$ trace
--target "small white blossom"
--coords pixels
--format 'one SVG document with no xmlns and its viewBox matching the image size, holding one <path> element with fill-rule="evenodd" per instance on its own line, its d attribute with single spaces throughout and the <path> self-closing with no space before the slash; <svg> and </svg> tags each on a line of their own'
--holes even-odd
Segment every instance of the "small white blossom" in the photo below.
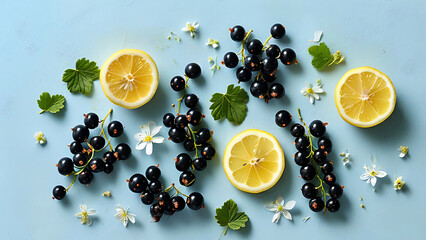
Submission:
<svg viewBox="0 0 426 240">
<path fill-rule="evenodd" d="M 371 169 L 366 165 L 364 165 L 365 173 L 363 173 L 360 177 L 360 179 L 364 181 L 365 181 L 366 179 L 367 183 L 371 183 L 371 184 L 374 188 L 377 182 L 377 178 L 383 178 L 388 175 L 387 174 L 387 173 L 383 171 L 375 170 L 376 166 L 374 163 L 371 167 Z"/>
<path fill-rule="evenodd" d="M 217 57 L 215 62 L 211 56 L 210 56 L 208 60 L 208 62 L 213 64 L 210 68 L 211 71 L 212 69 L 212 74 L 213 76 L 216 70 L 220 70 L 220 66 L 216 64 L 217 60 Z"/>
<path fill-rule="evenodd" d="M 189 32 L 192 38 L 193 36 L 194 38 L 194 33 L 198 30 L 199 24 L 196 20 L 192 25 L 190 22 L 187 22 L 185 27 L 181 29 L 181 30 L 185 32 Z"/>
<path fill-rule="evenodd" d="M 404 158 L 408 152 L 408 147 L 404 146 L 400 146 L 399 150 L 400 152 L 399 156 L 400 158 Z"/>
<path fill-rule="evenodd" d="M 288 220 L 292 220 L 292 216 L 289 211 L 289 210 L 293 209 L 296 203 L 296 201 L 290 201 L 285 204 L 284 205 L 284 200 L 282 196 L 279 196 L 275 201 L 265 204 L 265 208 L 270 211 L 275 212 L 274 217 L 273 215 L 272 221 L 273 223 L 277 223 L 279 221 L 281 214 Z"/>
<path fill-rule="evenodd" d="M 138 150 L 142 150 L 146 148 L 146 153 L 147 155 L 151 155 L 153 150 L 153 143 L 163 143 L 164 141 L 164 137 L 160 136 L 155 136 L 161 130 L 162 126 L 156 126 L 155 122 L 149 120 L 148 124 L 140 126 L 142 132 L 134 134 L 134 138 L 138 141 L 139 141 L 136 145 L 135 149 Z"/>
<path fill-rule="evenodd" d="M 124 227 L 127 227 L 128 221 L 132 222 L 134 225 L 135 221 L 135 217 L 136 215 L 129 213 L 128 210 L 130 208 L 128 208 L 125 210 L 120 204 L 116 210 L 117 212 L 114 216 L 118 221 L 123 223 Z"/>
<path fill-rule="evenodd" d="M 219 41 L 217 40 L 215 40 L 211 38 L 209 38 L 207 43 L 205 44 L 208 46 L 213 46 L 211 47 L 215 48 L 219 47 Z"/>
<path fill-rule="evenodd" d="M 350 153 L 346 150 L 346 152 L 343 152 L 339 155 L 344 158 L 342 160 L 344 166 L 349 163 L 350 163 L 351 159 L 350 157 Z"/>
<path fill-rule="evenodd" d="M 36 143 L 43 144 L 47 143 L 46 142 L 46 138 L 45 138 L 43 133 L 41 132 L 36 132 L 34 135 L 35 140 L 36 138 Z"/>
<path fill-rule="evenodd" d="M 321 39 L 323 32 L 321 31 L 315 31 L 314 34 L 314 39 L 312 40 L 308 40 L 311 42 L 319 42 Z"/>
<path fill-rule="evenodd" d="M 80 206 L 81 212 L 75 214 L 75 216 L 79 217 L 81 221 L 81 224 L 84 224 L 91 225 L 92 222 L 89 216 L 92 215 L 94 215 L 96 212 L 96 210 L 90 209 L 92 210 L 87 210 L 87 206 L 85 204 L 81 204 Z"/>
<path fill-rule="evenodd" d="M 301 90 L 301 92 L 304 96 L 308 98 L 312 104 L 315 102 L 315 98 L 317 100 L 321 99 L 320 98 L 318 94 L 322 94 L 325 92 L 322 88 L 321 80 L 318 80 L 314 87 L 312 84 L 306 84 L 306 87 Z"/>
<path fill-rule="evenodd" d="M 401 176 L 398 177 L 397 176 L 394 182 L 394 189 L 396 190 L 400 190 L 404 187 L 405 183 L 405 181 L 401 180 L 404 178 Z"/>
</svg>

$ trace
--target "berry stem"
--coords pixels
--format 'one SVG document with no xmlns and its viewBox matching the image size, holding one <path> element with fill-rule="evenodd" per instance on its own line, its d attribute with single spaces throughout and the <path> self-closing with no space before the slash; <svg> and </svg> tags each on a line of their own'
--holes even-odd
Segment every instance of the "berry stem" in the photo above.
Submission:
<svg viewBox="0 0 426 240">
<path fill-rule="evenodd" d="M 263 49 L 261 50 L 263 50 L 267 49 L 266 45 L 272 37 L 272 36 L 271 34 L 263 44 Z"/>
<path fill-rule="evenodd" d="M 189 131 L 191 135 L 191 137 L 193 140 L 195 148 L 196 154 L 196 158 L 198 158 L 198 148 L 196 143 L 194 131 L 192 129 L 189 125 L 188 123 L 188 127 L 187 125 Z"/>
<path fill-rule="evenodd" d="M 75 182 L 77 178 L 77 174 L 76 176 L 75 174 L 71 183 L 67 189 L 66 187 L 66 191 L 68 191 Z"/>
<path fill-rule="evenodd" d="M 107 138 L 105 133 L 104 130 L 103 126 L 106 119 L 111 113 L 112 111 L 112 107 L 108 112 L 107 114 L 101 122 L 101 133 L 98 135 L 100 136 L 102 135 L 106 140 L 108 144 L 108 145 L 101 149 L 102 150 L 106 148 L 108 146 L 110 147 L 110 151 L 113 151 L 112 145 L 111 144 L 108 138 Z"/>
<path fill-rule="evenodd" d="M 244 63 L 245 58 L 244 49 L 244 44 L 250 35 L 253 31 L 254 30 L 250 30 L 250 31 L 246 33 L 246 35 L 241 43 L 241 49 L 240 51 L 237 55 L 241 54 L 242 56 L 242 62 Z"/>
<path fill-rule="evenodd" d="M 185 76 L 186 80 L 185 81 L 185 88 L 183 89 L 181 98 L 178 99 L 178 105 L 177 109 L 175 109 L 177 113 L 177 115 L 179 115 L 181 104 L 186 92 L 187 85 L 189 81 L 189 77 Z"/>
<path fill-rule="evenodd" d="M 177 195 L 179 193 L 184 196 L 188 198 L 189 198 L 189 196 L 185 194 L 180 191 L 179 192 L 179 188 L 176 188 L 174 183 L 172 183 L 170 187 L 166 189 L 173 188 L 174 188 L 176 192 L 175 194 Z"/>
</svg>

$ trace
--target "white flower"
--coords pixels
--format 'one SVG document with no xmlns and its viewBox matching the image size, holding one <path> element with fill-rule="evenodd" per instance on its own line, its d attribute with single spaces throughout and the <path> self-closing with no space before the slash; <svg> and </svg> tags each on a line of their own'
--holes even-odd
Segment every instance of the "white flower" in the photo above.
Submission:
<svg viewBox="0 0 426 240">
<path fill-rule="evenodd" d="M 400 146 L 399 150 L 400 152 L 399 156 L 400 158 L 404 158 L 408 152 L 408 147 L 404 146 Z"/>
<path fill-rule="evenodd" d="M 319 42 L 321 39 L 323 32 L 321 31 L 315 31 L 314 34 L 314 39 L 312 40 L 308 40 L 311 42 Z"/>
<path fill-rule="evenodd" d="M 36 132 L 34 135 L 35 140 L 36 138 L 36 143 L 43 144 L 47 143 L 46 142 L 46 138 L 45 138 L 43 133 L 41 132 Z"/>
<path fill-rule="evenodd" d="M 143 150 L 146 146 L 146 153 L 147 155 L 151 155 L 153 150 L 153 143 L 163 143 L 164 141 L 164 137 L 160 136 L 155 136 L 161 130 L 162 126 L 156 126 L 155 122 L 149 120 L 148 124 L 140 126 L 142 132 L 134 134 L 134 138 L 139 141 L 136 145 L 136 150 Z"/>
<path fill-rule="evenodd" d="M 207 43 L 205 44 L 208 46 L 213 46 L 211 47 L 215 48 L 219 47 L 219 41 L 217 40 L 215 40 L 211 38 L 209 38 Z"/>
<path fill-rule="evenodd" d="M 342 162 L 343 160 L 343 162 L 344 167 L 346 164 L 350 163 L 351 159 L 350 158 L 350 154 L 346 149 L 346 152 L 343 152 L 339 155 L 343 157 Z"/>
<path fill-rule="evenodd" d="M 128 221 L 132 222 L 134 225 L 135 221 L 135 217 L 136 215 L 129 213 L 128 210 L 129 208 L 126 209 L 126 210 L 121 206 L 119 205 L 117 209 L 116 208 L 117 213 L 113 216 L 120 222 L 122 222 L 125 227 L 127 227 Z"/>
<path fill-rule="evenodd" d="M 194 34 L 197 30 L 199 26 L 199 24 L 196 20 L 192 25 L 190 22 L 187 22 L 185 27 L 181 29 L 182 31 L 186 32 L 190 32 L 191 37 L 194 37 Z"/>
<path fill-rule="evenodd" d="M 312 84 L 306 84 L 306 87 L 301 90 L 301 93 L 309 99 L 312 104 L 315 102 L 315 99 L 319 100 L 320 98 L 318 94 L 320 94 L 324 93 L 324 90 L 322 89 L 322 85 L 320 80 L 318 80 L 316 84 L 312 88 Z"/>
<path fill-rule="evenodd" d="M 94 215 L 96 212 L 96 210 L 90 209 L 92 210 L 87 210 L 87 206 L 85 204 L 81 204 L 80 206 L 81 212 L 75 214 L 75 216 L 79 217 L 81 221 L 81 224 L 84 224 L 91 225 L 92 222 L 90 218 L 89 217 L 90 215 Z"/>
<path fill-rule="evenodd" d="M 405 183 L 405 181 L 401 180 L 404 178 L 401 176 L 398 177 L 397 176 L 394 182 L 394 189 L 396 190 L 400 190 L 404 187 Z"/>
<path fill-rule="evenodd" d="M 376 166 L 374 163 L 371 167 L 371 169 L 366 165 L 364 165 L 364 168 L 366 172 L 360 176 L 360 179 L 364 181 L 367 180 L 367 184 L 371 182 L 371 184 L 374 188 L 377 182 L 377 178 L 382 178 L 388 175 L 387 174 L 387 173 L 383 171 L 375 170 Z"/>
<path fill-rule="evenodd" d="M 290 201 L 284 205 L 284 200 L 282 196 L 280 196 L 274 201 L 266 204 L 265 207 L 267 210 L 275 212 L 275 213 L 272 220 L 273 223 L 277 223 L 279 221 L 281 214 L 287 219 L 292 221 L 292 217 L 289 211 L 289 210 L 293 209 L 296 203 L 296 201 Z"/>
</svg>

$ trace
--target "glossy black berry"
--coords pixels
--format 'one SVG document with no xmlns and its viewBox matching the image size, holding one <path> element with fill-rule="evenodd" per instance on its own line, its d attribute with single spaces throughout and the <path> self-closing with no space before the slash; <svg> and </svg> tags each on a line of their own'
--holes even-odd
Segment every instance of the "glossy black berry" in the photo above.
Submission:
<svg viewBox="0 0 426 240">
<path fill-rule="evenodd" d="M 128 186 L 131 191 L 136 193 L 140 193 L 145 190 L 147 189 L 148 183 L 147 179 L 141 174 L 137 174 L 139 173 L 132 175 L 128 181 Z"/>
<path fill-rule="evenodd" d="M 325 160 L 326 162 L 327 157 L 327 153 L 323 150 L 322 149 L 318 149 L 314 151 L 313 158 L 318 164 L 320 164 L 324 163 Z"/>
<path fill-rule="evenodd" d="M 150 208 L 150 212 L 151 216 L 156 220 L 154 221 L 157 221 L 156 217 L 158 218 L 162 216 L 163 214 L 163 208 L 158 204 L 160 203 L 154 203 Z"/>
<path fill-rule="evenodd" d="M 339 200 L 338 200 L 334 198 L 330 198 L 326 203 L 326 207 L 329 212 L 334 212 L 332 213 L 337 212 L 340 208 L 340 204 Z"/>
<path fill-rule="evenodd" d="M 86 126 L 82 125 L 76 125 L 72 130 L 72 136 L 75 141 L 80 143 L 86 141 L 89 136 L 90 133 L 88 128 Z"/>
<path fill-rule="evenodd" d="M 194 173 L 187 171 L 184 172 L 180 174 L 179 180 L 180 184 L 186 186 L 190 186 L 194 184 L 196 178 Z"/>
<path fill-rule="evenodd" d="M 196 126 L 200 123 L 203 117 L 202 113 L 197 109 L 193 108 L 188 110 L 186 116 L 188 121 L 191 125 Z"/>
<path fill-rule="evenodd" d="M 310 160 L 309 155 L 310 154 L 306 151 L 299 151 L 295 153 L 294 158 L 295 163 L 300 166 L 304 166 L 308 164 Z"/>
<path fill-rule="evenodd" d="M 184 129 L 183 128 L 179 128 L 175 126 L 174 126 L 170 128 L 168 133 L 170 140 L 176 143 L 178 143 L 183 142 L 186 138 L 186 133 Z"/>
<path fill-rule="evenodd" d="M 239 61 L 239 59 L 237 55 L 233 52 L 229 52 L 225 54 L 223 60 L 225 66 L 229 68 L 234 68 L 238 65 Z"/>
<path fill-rule="evenodd" d="M 277 45 L 273 44 L 271 44 L 266 50 L 265 52 L 268 57 L 277 59 L 280 55 L 281 51 L 279 47 Z"/>
<path fill-rule="evenodd" d="M 114 164 L 117 160 L 116 156 L 115 156 L 114 152 L 110 151 L 108 151 L 104 153 L 103 156 L 104 161 L 109 164 Z"/>
<path fill-rule="evenodd" d="M 89 128 L 89 129 L 93 129 L 97 127 L 99 124 L 99 118 L 97 114 L 93 113 L 89 113 L 84 115 L 84 122 L 85 126 Z"/>
<path fill-rule="evenodd" d="M 146 178 L 151 181 L 158 180 L 161 176 L 161 170 L 156 166 L 151 166 L 147 168 L 145 174 Z"/>
<path fill-rule="evenodd" d="M 177 170 L 182 172 L 186 171 L 191 167 L 192 161 L 191 157 L 187 154 L 185 153 L 181 153 L 174 159 L 175 161 L 175 166 Z"/>
<path fill-rule="evenodd" d="M 82 152 L 83 150 L 83 145 L 82 147 L 81 143 L 74 141 L 69 145 L 70 151 L 73 155 L 74 154 L 78 152 Z"/>
<path fill-rule="evenodd" d="M 200 171 L 204 170 L 207 166 L 207 162 L 206 159 L 202 158 L 197 158 L 193 160 L 192 165 L 194 166 L 195 170 Z"/>
<path fill-rule="evenodd" d="M 321 165 L 321 170 L 324 174 L 328 174 L 332 172 L 334 169 L 333 164 L 329 162 L 326 162 Z"/>
<path fill-rule="evenodd" d="M 105 139 L 101 136 L 95 136 L 91 138 L 89 142 L 92 147 L 96 150 L 98 150 L 102 149 L 105 145 Z"/>
<path fill-rule="evenodd" d="M 179 128 L 183 128 L 187 127 L 188 123 L 188 121 L 186 117 L 186 115 L 178 115 L 175 119 L 175 126 Z"/>
<path fill-rule="evenodd" d="M 185 205 L 185 200 L 180 196 L 175 196 L 171 198 L 171 202 L 176 212 L 179 211 L 180 211 L 184 209 L 186 204 Z"/>
<path fill-rule="evenodd" d="M 149 190 L 145 190 L 141 193 L 140 197 L 143 204 L 148 205 L 152 204 L 154 201 L 154 197 L 155 199 L 153 192 L 152 194 Z"/>
<path fill-rule="evenodd" d="M 78 175 L 78 179 L 81 184 L 86 185 L 90 184 L 93 179 L 93 174 L 90 170 L 86 169 L 85 169 Z"/>
<path fill-rule="evenodd" d="M 173 215 L 175 212 L 175 210 L 171 202 L 170 201 L 168 202 L 163 206 L 162 205 L 163 210 L 163 214 L 166 215 Z"/>
<path fill-rule="evenodd" d="M 79 152 L 75 154 L 74 154 L 73 158 L 73 162 L 75 166 L 79 166 L 77 167 L 83 166 L 87 163 L 88 159 L 87 154 L 85 153 Z"/>
<path fill-rule="evenodd" d="M 236 72 L 236 76 L 239 82 L 246 82 L 250 80 L 252 76 L 252 75 L 251 71 L 244 67 L 239 67 L 241 68 L 238 68 Z"/>
<path fill-rule="evenodd" d="M 163 187 L 160 181 L 158 180 L 154 180 L 149 183 L 148 188 L 153 194 L 157 194 L 161 192 Z"/>
<path fill-rule="evenodd" d="M 296 137 L 300 137 L 304 136 L 305 132 L 305 127 L 304 129 L 303 125 L 296 123 L 291 126 L 290 132 L 292 136 Z"/>
<path fill-rule="evenodd" d="M 171 88 L 175 91 L 182 91 L 185 87 L 185 79 L 183 77 L 179 76 L 176 76 L 171 79 L 170 84 Z"/>
<path fill-rule="evenodd" d="M 257 55 L 261 54 L 262 52 L 263 45 L 261 41 L 257 39 L 253 39 L 249 41 L 248 40 L 246 47 L 247 51 L 252 54 Z"/>
<path fill-rule="evenodd" d="M 315 137 L 321 137 L 325 134 L 326 130 L 325 124 L 321 121 L 319 120 L 315 120 L 311 122 L 309 126 L 310 133 Z"/>
<path fill-rule="evenodd" d="M 317 198 L 312 198 L 309 202 L 309 207 L 312 211 L 317 212 L 319 212 L 323 210 L 324 206 L 324 201 L 319 197 L 315 197 Z"/>
<path fill-rule="evenodd" d="M 169 128 L 173 126 L 174 126 L 175 115 L 174 115 L 171 113 L 166 113 L 163 117 L 163 122 L 164 126 L 168 127 Z"/>
<path fill-rule="evenodd" d="M 280 127 L 284 127 L 288 126 L 288 123 L 289 125 L 292 119 L 292 116 L 288 111 L 284 110 L 279 110 L 275 115 L 275 123 Z"/>
<path fill-rule="evenodd" d="M 264 98 L 267 96 L 268 88 L 268 86 L 266 82 L 262 81 L 255 81 L 251 84 L 250 89 L 250 93 L 251 91 L 252 96 L 263 99 Z"/>
<path fill-rule="evenodd" d="M 164 207 L 168 204 L 171 199 L 170 195 L 166 192 L 162 192 L 158 194 L 157 199 L 158 202 L 160 206 Z"/>
<path fill-rule="evenodd" d="M 336 180 L 336 176 L 332 173 L 328 173 L 330 174 L 325 175 L 323 179 L 325 183 L 329 184 L 327 185 L 331 185 L 335 184 Z"/>
<path fill-rule="evenodd" d="M 277 98 L 278 99 L 283 97 L 285 93 L 285 90 L 283 85 L 279 83 L 273 83 L 269 88 L 269 96 L 273 98 Z"/>
<path fill-rule="evenodd" d="M 185 68 L 185 75 L 190 78 L 193 79 L 194 79 L 200 76 L 201 74 L 201 69 L 199 65 L 195 63 L 189 63 Z"/>
<path fill-rule="evenodd" d="M 278 24 L 275 24 L 271 27 L 270 32 L 273 38 L 278 39 L 280 39 L 284 37 L 286 32 L 285 28 L 282 24 L 276 23 Z"/>
<path fill-rule="evenodd" d="M 213 145 L 207 144 L 203 146 L 202 147 L 201 151 L 201 155 L 204 159 L 208 160 L 211 160 L 214 156 L 216 152 L 214 147 L 212 146 Z"/>
<path fill-rule="evenodd" d="M 124 130 L 124 128 L 121 122 L 117 121 L 113 121 L 109 123 L 108 126 L 107 131 L 108 129 L 108 134 L 112 137 L 117 137 L 121 136 Z"/>
<path fill-rule="evenodd" d="M 61 175 L 65 175 L 65 176 L 70 174 L 74 171 L 74 167 L 73 160 L 67 157 L 65 157 L 60 159 L 57 165 L 58 171 Z"/>
<path fill-rule="evenodd" d="M 94 158 L 90 161 L 89 166 L 89 167 L 91 171 L 96 173 L 101 172 L 105 170 L 105 162 L 100 158 Z"/>
<path fill-rule="evenodd" d="M 209 129 L 205 128 L 201 128 L 196 134 L 195 139 L 196 139 L 196 143 L 199 144 L 208 143 L 211 139 L 212 135 Z"/>
<path fill-rule="evenodd" d="M 314 198 L 317 196 L 318 192 L 318 190 L 314 184 L 310 183 L 306 183 L 302 186 L 301 190 L 304 197 L 309 199 Z"/>
<path fill-rule="evenodd" d="M 271 74 L 273 75 L 269 74 L 268 75 L 266 74 L 261 74 L 261 78 L 267 82 L 274 82 L 276 79 L 277 78 L 275 74 Z"/>
<path fill-rule="evenodd" d="M 195 108 L 199 101 L 199 98 L 196 96 L 198 95 L 192 94 L 187 94 L 184 99 L 184 104 L 185 102 L 186 107 L 191 108 Z"/>
<path fill-rule="evenodd" d="M 118 145 L 117 145 L 115 149 L 115 152 L 118 160 L 125 160 L 129 158 L 131 154 L 131 148 L 126 143 L 122 143 Z"/>
<path fill-rule="evenodd" d="M 316 172 L 315 167 L 309 164 L 306 165 L 301 167 L 300 169 L 300 173 L 301 177 L 305 180 L 311 180 L 316 176 Z"/>
<path fill-rule="evenodd" d="M 242 26 L 238 25 L 237 25 L 232 28 L 228 29 L 230 30 L 230 36 L 233 41 L 241 42 L 244 39 L 245 35 L 245 30 Z"/>
<path fill-rule="evenodd" d="M 193 139 L 185 139 L 183 143 L 183 145 L 185 149 L 186 150 L 190 152 L 195 150 L 195 145 Z"/>
<path fill-rule="evenodd" d="M 104 171 L 106 174 L 110 174 L 113 170 L 114 168 L 112 163 L 105 163 Z"/>
<path fill-rule="evenodd" d="M 308 137 L 304 136 L 300 137 L 298 137 L 296 138 L 294 143 L 297 150 L 302 151 L 307 151 L 310 146 L 310 142 Z"/>
<path fill-rule="evenodd" d="M 327 151 L 327 153 L 330 153 L 332 150 L 332 142 L 329 138 L 325 137 L 321 137 L 320 139 L 319 137 L 318 144 L 318 148 L 322 149 L 323 150 Z"/>
<path fill-rule="evenodd" d="M 281 62 L 285 65 L 290 65 L 296 62 L 296 54 L 293 49 L 288 48 L 286 48 L 282 50 L 280 58 Z"/>
<path fill-rule="evenodd" d="M 262 59 L 261 70 L 262 74 L 268 75 L 272 75 L 276 72 L 278 67 L 278 63 L 277 59 L 269 57 Z"/>
<path fill-rule="evenodd" d="M 66 195 L 66 191 L 65 187 L 62 186 L 62 185 L 58 185 L 54 187 L 52 192 L 53 196 L 53 198 L 57 199 L 58 200 L 62 200 Z"/>
<path fill-rule="evenodd" d="M 245 58 L 244 63 L 245 68 L 251 71 L 255 71 L 260 70 L 261 62 L 259 58 L 255 55 L 250 55 Z"/>
<path fill-rule="evenodd" d="M 204 205 L 204 198 L 201 194 L 197 192 L 192 192 L 187 199 L 187 203 L 186 201 L 188 207 L 193 210 L 197 210 L 203 207 Z"/>
<path fill-rule="evenodd" d="M 336 199 L 340 198 L 343 194 L 343 190 L 342 186 L 338 185 L 340 184 L 334 183 L 336 184 L 331 185 L 329 189 L 329 193 L 331 197 Z"/>
</svg>

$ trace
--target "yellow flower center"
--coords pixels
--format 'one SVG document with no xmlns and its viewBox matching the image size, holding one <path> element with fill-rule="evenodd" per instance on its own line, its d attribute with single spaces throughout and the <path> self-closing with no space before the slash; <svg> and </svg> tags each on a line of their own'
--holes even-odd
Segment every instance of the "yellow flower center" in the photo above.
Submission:
<svg viewBox="0 0 426 240">
<path fill-rule="evenodd" d="M 192 26 L 190 26 L 189 29 L 191 32 L 194 31 L 195 28 Z"/>
<path fill-rule="evenodd" d="M 281 207 L 280 205 L 278 208 L 278 211 L 282 211 L 283 209 L 282 205 Z"/>
<path fill-rule="evenodd" d="M 312 88 L 309 88 L 307 91 L 308 94 L 313 94 L 314 92 Z"/>
<path fill-rule="evenodd" d="M 144 142 L 148 142 L 152 141 L 153 138 L 150 136 L 146 136 L 144 140 Z"/>
<path fill-rule="evenodd" d="M 87 212 L 82 212 L 82 218 L 86 219 L 88 216 Z"/>
<path fill-rule="evenodd" d="M 374 170 L 373 171 L 372 170 L 370 174 L 372 175 L 370 176 L 376 176 L 377 174 Z"/>
</svg>

